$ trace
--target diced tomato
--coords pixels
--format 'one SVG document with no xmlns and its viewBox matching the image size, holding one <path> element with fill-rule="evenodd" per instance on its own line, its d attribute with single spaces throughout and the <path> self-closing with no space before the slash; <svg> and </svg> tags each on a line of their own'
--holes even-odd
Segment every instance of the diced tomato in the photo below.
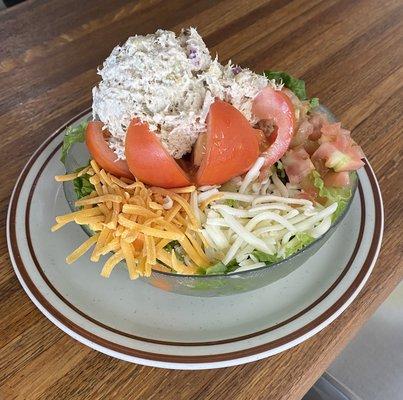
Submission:
<svg viewBox="0 0 403 400">
<path fill-rule="evenodd" d="M 253 102 L 252 109 L 253 114 L 260 119 L 265 119 L 273 120 L 277 128 L 277 134 L 274 141 L 271 145 L 262 155 L 266 158 L 265 167 L 271 166 L 283 156 L 289 147 L 295 127 L 295 112 L 293 104 L 287 95 L 280 91 L 275 90 L 269 86 L 267 86 L 258 93 Z"/>
<path fill-rule="evenodd" d="M 290 183 L 295 184 L 299 183 L 315 168 L 310 159 L 309 155 L 302 146 L 290 150 L 286 152 L 286 153 L 281 160 L 283 164 Z"/>
<path fill-rule="evenodd" d="M 109 146 L 103 135 L 108 133 L 102 130 L 103 124 L 99 121 L 92 121 L 88 123 L 86 131 L 86 145 L 93 159 L 105 170 L 110 173 L 119 177 L 125 177 L 133 180 L 133 176 L 129 169 L 126 160 L 118 160 L 117 156 Z"/>
<path fill-rule="evenodd" d="M 276 139 L 277 135 L 277 128 L 274 124 L 272 120 L 268 120 L 264 119 L 259 121 L 256 125 L 256 134 L 258 138 L 260 152 L 262 153 L 265 152 Z"/>
<path fill-rule="evenodd" d="M 319 193 L 318 194 L 319 190 L 314 186 L 310 176 L 305 176 L 307 177 L 304 177 L 300 184 L 303 191 L 304 196 L 302 197 L 313 201 L 317 201 Z"/>
<path fill-rule="evenodd" d="M 326 168 L 331 168 L 336 172 L 351 171 L 356 170 L 365 165 L 361 159 L 364 155 L 361 148 L 354 142 L 350 136 L 350 132 L 342 128 L 340 123 L 329 124 L 325 122 L 321 129 L 322 134 L 319 140 L 320 145 L 319 147 L 312 156 L 312 161 L 320 160 L 324 160 Z"/>
<path fill-rule="evenodd" d="M 293 91 L 287 88 L 283 88 L 282 91 L 291 101 L 292 104 L 294 108 L 295 117 L 296 121 L 305 119 L 309 109 L 309 102 L 307 101 L 301 101 L 296 95 Z"/>
<path fill-rule="evenodd" d="M 196 175 L 196 183 L 201 186 L 206 185 L 221 184 L 236 176 L 240 175 L 248 171 L 259 156 L 259 145 L 256 130 L 251 127 L 248 121 L 241 112 L 228 103 L 217 99 L 211 106 L 207 119 L 207 132 L 205 148 L 205 154 Z"/>
<path fill-rule="evenodd" d="M 338 172 L 328 171 L 323 178 L 325 186 L 330 187 L 346 187 L 350 185 L 350 178 L 349 173 L 348 171 Z"/>
<path fill-rule="evenodd" d="M 303 179 L 300 184 L 302 189 L 303 189 L 303 194 L 305 194 L 306 195 L 302 198 L 308 198 L 309 200 L 317 202 L 323 205 L 327 204 L 327 198 L 321 197 L 319 196 L 319 192 L 318 188 L 314 185 L 310 175 L 306 175 Z"/>
<path fill-rule="evenodd" d="M 309 138 L 311 140 L 318 140 L 321 136 L 322 134 L 321 129 L 324 123 L 328 123 L 328 121 L 326 115 L 320 112 L 314 111 L 311 115 L 309 121 L 313 126 L 313 131 Z"/>
<path fill-rule="evenodd" d="M 298 128 L 293 136 L 291 141 L 290 144 L 290 148 L 293 148 L 302 145 L 306 144 L 305 143 L 313 132 L 313 125 L 306 119 L 305 119 L 300 122 Z"/>
<path fill-rule="evenodd" d="M 262 130 L 258 129 L 256 129 L 255 132 L 257 139 L 258 139 L 259 149 L 261 153 L 265 151 L 271 143 L 270 140 L 274 135 L 270 135 L 269 139 Z M 273 137 L 273 142 L 275 138 L 276 137 Z"/>
<path fill-rule="evenodd" d="M 316 141 L 312 141 L 314 140 L 307 139 L 304 143 L 304 148 L 310 156 L 319 148 L 319 143 Z"/>
<path fill-rule="evenodd" d="M 313 159 L 311 156 L 311 161 L 312 161 L 318 173 L 323 177 L 329 170 L 330 169 L 325 166 L 325 161 L 321 159 Z"/>
<path fill-rule="evenodd" d="M 341 148 L 345 148 L 350 145 L 351 141 L 350 132 L 347 130 L 342 128 L 340 122 L 335 123 L 323 123 L 321 130 L 321 135 L 318 140 L 320 144 L 327 142 L 337 143 L 337 146 Z"/>
<path fill-rule="evenodd" d="M 190 185 L 190 179 L 183 169 L 178 165 L 173 157 L 167 152 L 158 139 L 155 134 L 150 131 L 147 124 L 141 122 L 135 118 L 131 122 L 127 131 L 125 147 L 125 153 L 129 169 L 135 177 L 147 184 L 167 188 L 180 187 Z"/>
<path fill-rule="evenodd" d="M 364 163 L 357 154 L 357 153 L 354 149 L 350 148 L 343 150 L 339 150 L 337 146 L 332 143 L 327 142 L 322 144 L 319 147 L 312 156 L 312 160 L 319 159 L 325 159 L 325 166 L 332 169 L 337 172 L 357 170 L 364 165 Z"/>
</svg>

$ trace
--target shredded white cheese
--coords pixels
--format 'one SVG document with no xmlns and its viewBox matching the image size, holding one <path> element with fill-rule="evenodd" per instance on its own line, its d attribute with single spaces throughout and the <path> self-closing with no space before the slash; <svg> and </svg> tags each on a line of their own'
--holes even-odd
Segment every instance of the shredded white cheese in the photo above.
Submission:
<svg viewBox="0 0 403 400">
<path fill-rule="evenodd" d="M 199 209 L 199 213 L 202 217 L 201 232 L 210 247 L 207 256 L 213 263 L 220 262 L 227 264 L 236 259 L 240 267 L 236 271 L 251 269 L 265 265 L 253 254 L 253 250 L 258 250 L 281 259 L 287 257 L 287 247 L 294 236 L 300 233 L 304 233 L 315 239 L 321 236 L 331 227 L 333 213 L 337 210 L 337 202 L 326 207 L 301 198 L 291 198 L 284 195 L 281 191 L 288 190 L 282 183 L 280 189 L 276 177 L 280 182 L 273 167 L 266 183 L 259 182 L 259 171 L 263 165 L 259 157 L 246 175 L 232 181 L 240 183 L 236 186 L 235 192 L 223 191 L 219 187 L 202 192 L 198 190 L 197 197 L 203 196 L 203 201 L 218 193 L 222 195 L 219 199 L 212 201 L 206 209 Z M 297 196 L 301 195 L 301 187 L 294 186 L 292 190 L 298 191 Z M 258 190 L 254 190 L 254 186 L 259 186 Z M 234 199 L 235 203 L 227 202 Z"/>
<path fill-rule="evenodd" d="M 199 134 L 206 130 L 206 118 L 211 105 L 216 97 L 233 104 L 252 123 L 256 122 L 251 114 L 252 101 L 258 92 L 269 83 L 265 77 L 254 73 L 248 69 L 242 69 L 229 63 L 224 66 L 216 59 L 212 58 L 203 40 L 194 28 L 189 28 L 176 36 L 174 32 L 159 29 L 155 34 L 131 37 L 121 46 L 115 47 L 98 72 L 102 79 L 98 86 L 93 88 L 93 117 L 100 119 L 111 134 L 109 145 L 121 160 L 125 158 L 124 145 L 127 128 L 133 118 L 138 118 L 149 125 L 150 130 L 156 134 L 167 151 L 175 158 L 180 158 L 190 151 Z"/>
</svg>

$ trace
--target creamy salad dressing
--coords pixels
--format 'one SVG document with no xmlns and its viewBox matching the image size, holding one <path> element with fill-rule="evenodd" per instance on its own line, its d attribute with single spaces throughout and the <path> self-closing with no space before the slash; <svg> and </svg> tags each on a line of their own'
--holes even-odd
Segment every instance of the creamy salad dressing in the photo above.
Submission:
<svg viewBox="0 0 403 400">
<path fill-rule="evenodd" d="M 98 86 L 93 88 L 93 112 L 95 117 L 101 120 L 110 133 L 109 144 L 121 160 L 125 159 L 124 148 L 125 137 L 127 128 L 133 118 L 138 118 L 149 125 L 150 130 L 156 134 L 170 155 L 178 159 L 190 151 L 199 134 L 206 130 L 206 118 L 211 105 L 216 97 L 233 104 L 253 125 L 256 121 L 251 112 L 252 100 L 261 89 L 271 83 L 263 76 L 231 64 L 222 65 L 217 58 L 212 58 L 203 40 L 194 28 L 182 31 L 177 37 L 172 31 L 159 30 L 154 34 L 130 37 L 122 46 L 115 47 L 98 72 L 102 79 Z"/>
</svg>

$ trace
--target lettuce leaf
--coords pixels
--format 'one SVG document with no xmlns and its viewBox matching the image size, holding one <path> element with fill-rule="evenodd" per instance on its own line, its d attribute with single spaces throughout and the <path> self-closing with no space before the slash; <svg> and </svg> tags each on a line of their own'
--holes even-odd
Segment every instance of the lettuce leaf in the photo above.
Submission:
<svg viewBox="0 0 403 400">
<path fill-rule="evenodd" d="M 275 263 L 281 260 L 277 255 L 271 255 L 258 250 L 254 250 L 252 253 L 252 255 L 256 257 L 259 262 L 265 262 L 267 266 L 268 265 Z"/>
<path fill-rule="evenodd" d="M 176 256 L 179 261 L 184 262 L 184 257 L 181 245 L 180 245 L 179 241 L 175 240 L 174 240 L 165 245 L 164 250 L 165 250 L 170 253 L 173 251 L 174 251 Z"/>
<path fill-rule="evenodd" d="M 277 171 L 277 175 L 282 179 L 286 178 L 286 175 L 284 167 L 281 161 L 279 160 L 274 164 Z"/>
<path fill-rule="evenodd" d="M 264 73 L 266 77 L 270 80 L 275 80 L 276 84 L 282 84 L 293 92 L 301 101 L 308 100 L 304 81 L 296 78 L 283 71 L 265 71 Z M 319 106 L 319 99 L 316 97 L 309 99 L 309 108 L 308 112 L 315 108 Z"/>
<path fill-rule="evenodd" d="M 281 71 L 264 71 L 264 75 L 265 75 L 267 79 L 272 80 L 274 79 L 277 84 L 283 83 L 285 87 L 286 87 L 295 93 L 296 96 L 301 100 L 307 100 L 307 96 L 305 86 L 305 82 L 292 76 L 285 72 Z"/>
<path fill-rule="evenodd" d="M 74 190 L 78 200 L 90 194 L 95 189 L 94 185 L 90 183 L 89 178 L 90 180 L 90 175 L 86 174 L 83 175 L 74 179 L 73 182 Z M 86 167 L 83 167 L 78 169 L 74 172 L 78 172 L 85 168 Z"/>
<path fill-rule="evenodd" d="M 238 203 L 236 200 L 232 199 L 227 199 L 226 201 L 225 199 L 225 204 L 229 206 L 230 207 L 237 207 Z"/>
<path fill-rule="evenodd" d="M 221 262 L 219 262 L 209 267 L 205 270 L 205 274 L 207 275 L 222 274 L 226 273 L 226 265 Z"/>
<path fill-rule="evenodd" d="M 174 240 L 170 242 L 166 245 L 165 244 L 164 250 L 168 251 L 166 252 L 172 252 L 170 251 L 174 250 L 175 246 L 179 245 L 180 243 L 176 240 Z"/>
<path fill-rule="evenodd" d="M 315 108 L 319 106 L 319 98 L 315 97 L 314 97 L 309 100 L 310 111 Z"/>
<path fill-rule="evenodd" d="M 222 274 L 226 274 L 235 270 L 239 267 L 239 265 L 236 260 L 232 260 L 226 265 L 221 262 L 219 262 L 209 267 L 205 270 L 205 274 L 208 275 Z"/>
<path fill-rule="evenodd" d="M 297 232 L 293 238 L 286 244 L 285 249 L 285 258 L 289 257 L 290 256 L 296 252 L 300 250 L 315 240 L 312 236 L 307 233 L 303 232 Z"/>
<path fill-rule="evenodd" d="M 85 141 L 85 134 L 86 128 L 88 124 L 88 121 L 85 121 L 75 127 L 71 126 L 67 128 L 63 141 L 62 149 L 61 150 L 62 154 L 60 159 L 64 164 L 69 151 L 74 143 L 81 142 L 81 143 Z"/>
<path fill-rule="evenodd" d="M 332 221 L 335 221 L 343 212 L 349 202 L 352 195 L 352 191 L 351 187 L 341 188 L 330 187 L 326 187 L 323 180 L 320 175 L 317 171 L 311 171 L 311 177 L 313 184 L 319 191 L 319 196 L 327 199 L 327 205 L 330 205 L 336 202 L 338 206 L 336 210 L 332 216 Z"/>
</svg>

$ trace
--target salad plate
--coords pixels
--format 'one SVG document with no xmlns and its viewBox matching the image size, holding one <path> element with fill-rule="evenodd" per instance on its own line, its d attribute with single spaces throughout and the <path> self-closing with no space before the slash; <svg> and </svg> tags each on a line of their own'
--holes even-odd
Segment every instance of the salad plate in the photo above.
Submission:
<svg viewBox="0 0 403 400">
<path fill-rule="evenodd" d="M 78 123 L 87 115 L 87 111 L 72 120 L 49 137 L 30 159 L 19 178 L 10 201 L 7 225 L 7 234 L 10 256 L 17 276 L 26 293 L 43 314 L 62 330 L 82 343 L 106 354 L 128 361 L 150 366 L 181 369 L 202 369 L 224 367 L 258 360 L 290 348 L 302 342 L 321 330 L 341 314 L 359 293 L 369 276 L 378 255 L 383 231 L 383 207 L 378 185 L 368 160 L 358 172 L 358 187 L 346 216 L 331 237 L 317 252 L 295 271 L 265 287 L 247 293 L 213 298 L 190 297 L 167 292 L 151 286 L 141 279 L 133 281 L 127 279 L 127 271 L 118 268 L 107 280 L 99 275 L 100 265 L 91 263 L 87 257 L 82 257 L 74 265 L 66 266 L 64 257 L 86 239 L 86 235 L 79 225 L 70 225 L 55 233 L 49 232 L 55 216 L 70 212 L 61 184 L 54 184 L 54 174 L 64 174 L 64 167 L 58 158 L 66 127 Z"/>
</svg>

